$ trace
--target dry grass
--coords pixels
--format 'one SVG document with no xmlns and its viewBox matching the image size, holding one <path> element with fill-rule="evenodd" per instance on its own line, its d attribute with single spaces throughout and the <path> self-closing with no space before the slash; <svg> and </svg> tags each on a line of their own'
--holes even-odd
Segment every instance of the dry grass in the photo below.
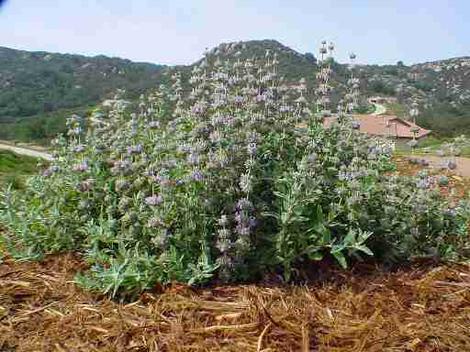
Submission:
<svg viewBox="0 0 470 352">
<path fill-rule="evenodd" d="M 72 255 L 51 256 L 41 263 L 19 263 L 7 260 L 0 268 L 0 351 L 263 351 L 470 351 L 470 265 L 460 265 L 437 267 L 419 265 L 391 273 L 367 267 L 335 272 L 334 281 L 322 282 L 302 287 L 265 287 L 252 285 L 194 290 L 180 285 L 169 287 L 160 294 L 146 292 L 138 301 L 128 304 L 120 304 L 80 290 L 72 282 L 74 273 L 84 267 L 81 261 Z"/>
</svg>

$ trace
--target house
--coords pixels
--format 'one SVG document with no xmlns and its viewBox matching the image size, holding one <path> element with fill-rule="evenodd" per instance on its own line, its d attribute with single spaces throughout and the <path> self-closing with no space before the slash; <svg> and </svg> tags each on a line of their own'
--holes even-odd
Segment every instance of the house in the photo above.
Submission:
<svg viewBox="0 0 470 352">
<path fill-rule="evenodd" d="M 429 135 L 431 131 L 420 127 L 414 123 L 403 119 L 393 115 L 355 115 L 354 118 L 359 124 L 360 131 L 370 135 L 394 138 L 400 141 L 406 142 L 412 139 L 416 139 L 418 140 L 424 138 Z M 325 127 L 330 126 L 336 119 L 336 117 L 325 118 L 324 123 Z"/>
</svg>

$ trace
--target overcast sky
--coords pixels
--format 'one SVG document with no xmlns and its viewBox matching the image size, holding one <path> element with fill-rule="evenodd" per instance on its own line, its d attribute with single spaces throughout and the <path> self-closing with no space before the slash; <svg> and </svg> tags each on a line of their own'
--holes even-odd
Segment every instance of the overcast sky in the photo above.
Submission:
<svg viewBox="0 0 470 352">
<path fill-rule="evenodd" d="M 212 48 L 222 42 L 255 39 L 276 39 L 299 52 L 317 52 L 318 43 L 324 38 L 335 42 L 337 46 L 337 57 L 344 62 L 349 52 L 355 51 L 360 63 L 395 63 L 401 59 L 407 64 L 445 58 L 470 55 L 470 0 L 283 0 L 195 0 L 191 1 L 171 0 L 0 0 L 0 46 L 29 50 L 35 50 L 92 55 L 102 54 L 161 64 L 187 64 L 197 60 L 206 47 Z"/>
</svg>

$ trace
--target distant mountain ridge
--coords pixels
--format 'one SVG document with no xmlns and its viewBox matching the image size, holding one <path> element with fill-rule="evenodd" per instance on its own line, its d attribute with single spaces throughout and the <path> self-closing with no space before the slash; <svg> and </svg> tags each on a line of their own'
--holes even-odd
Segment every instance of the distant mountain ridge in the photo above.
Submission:
<svg viewBox="0 0 470 352">
<path fill-rule="evenodd" d="M 119 88 L 125 89 L 131 99 L 146 91 L 169 81 L 168 71 L 180 70 L 187 75 L 193 65 L 183 66 L 166 66 L 149 63 L 136 63 L 126 59 L 101 56 L 89 57 L 78 55 L 41 52 L 31 52 L 0 47 L 0 123 L 23 121 L 38 117 L 54 114 L 58 116 L 63 111 L 68 113 L 72 110 L 77 109 L 82 111 L 109 97 Z M 406 66 L 399 63 L 395 65 L 357 65 L 356 71 L 361 79 L 361 90 L 364 97 L 375 95 L 395 96 L 400 104 L 398 111 L 406 115 L 406 106 L 413 101 L 418 101 L 426 127 L 436 129 L 434 125 L 426 125 L 429 121 L 439 122 L 433 110 L 444 112 L 451 118 L 468 123 L 470 115 L 470 57 L 461 57 Z M 223 43 L 210 50 L 208 54 L 218 56 L 222 59 L 236 60 L 263 56 L 267 50 L 277 54 L 280 63 L 278 72 L 289 82 L 295 82 L 302 78 L 306 79 L 311 97 L 315 86 L 315 75 L 317 68 L 315 54 L 309 53 L 300 53 L 274 40 L 255 40 L 243 42 Z M 334 62 L 332 84 L 337 94 L 336 99 L 344 92 L 349 74 L 348 65 Z M 5 138 L 0 132 L 0 138 Z"/>
</svg>

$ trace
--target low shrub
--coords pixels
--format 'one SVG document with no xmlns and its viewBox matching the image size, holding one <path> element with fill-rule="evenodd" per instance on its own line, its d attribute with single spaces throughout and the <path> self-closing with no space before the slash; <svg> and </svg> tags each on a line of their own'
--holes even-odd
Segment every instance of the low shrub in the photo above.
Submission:
<svg viewBox="0 0 470 352">
<path fill-rule="evenodd" d="M 417 178 L 390 176 L 392 150 L 386 141 L 365 136 L 353 127 L 354 121 L 344 114 L 328 129 L 324 128 L 320 117 L 311 112 L 302 91 L 292 91 L 276 74 L 277 58 L 268 54 L 264 60 L 226 63 L 213 56 L 207 56 L 191 76 L 192 91 L 182 91 L 180 77 L 176 76 L 171 90 L 163 90 L 141 99 L 137 111 L 130 111 L 116 99 L 113 108 L 94 115 L 90 122 L 95 126 L 84 132 L 82 118 L 74 116 L 68 120 L 68 137 L 59 137 L 55 142 L 56 150 L 52 164 L 42 174 L 31 179 L 25 192 L 3 191 L 0 220 L 10 229 L 3 237 L 4 246 L 14 257 L 37 258 L 47 253 L 62 251 L 82 252 L 92 268 L 77 278 L 78 282 L 88 288 L 112 294 L 134 293 L 174 280 L 191 284 L 202 284 L 212 280 L 231 282 L 261 279 L 265 274 L 275 272 L 290 280 L 308 263 L 331 255 L 344 267 L 352 260 L 373 256 L 384 262 L 402 261 L 418 256 L 459 258 L 468 244 L 467 228 L 468 208 L 466 203 L 450 204 L 431 188 L 426 175 Z"/>
</svg>

